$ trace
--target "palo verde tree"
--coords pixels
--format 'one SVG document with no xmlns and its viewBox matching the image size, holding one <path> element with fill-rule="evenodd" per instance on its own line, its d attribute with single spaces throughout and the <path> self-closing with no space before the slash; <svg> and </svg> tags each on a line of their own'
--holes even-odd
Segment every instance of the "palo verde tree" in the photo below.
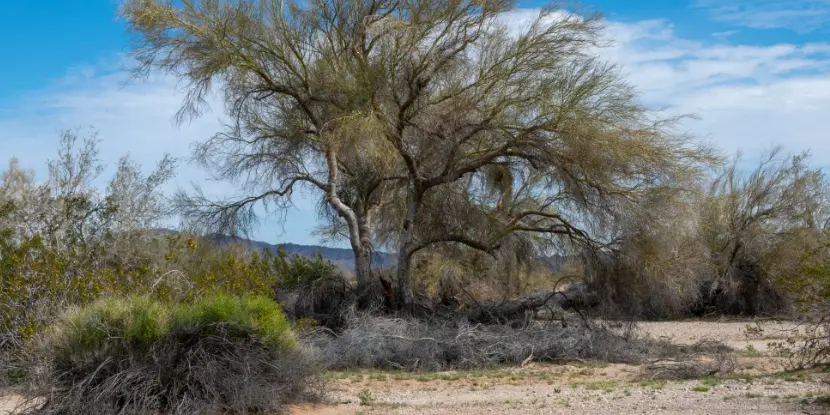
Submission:
<svg viewBox="0 0 830 415">
<path fill-rule="evenodd" d="M 133 53 L 144 73 L 154 70 L 171 73 L 187 83 L 189 92 L 180 116 L 197 115 L 212 85 L 221 87 L 231 121 L 229 127 L 201 145 L 196 156 L 220 178 L 238 181 L 247 194 L 240 199 L 212 201 L 198 194 L 181 198 L 185 214 L 226 229 L 242 229 L 254 219 L 254 204 L 262 202 L 284 207 L 298 186 L 317 190 L 345 224 L 355 254 L 358 283 L 368 287 L 374 213 L 381 222 L 396 223 L 390 237 L 398 251 L 398 283 L 403 307 L 412 304 L 410 260 L 419 249 L 439 243 L 457 243 L 488 251 L 517 232 L 552 235 L 586 235 L 566 212 L 580 216 L 631 198 L 647 186 L 672 186 L 673 177 L 691 172 L 697 162 L 707 160 L 710 154 L 684 137 L 670 134 L 666 120 L 659 120 L 635 101 L 635 95 L 613 66 L 596 59 L 590 52 L 601 43 L 599 19 L 551 7 L 542 9 L 534 19 L 516 25 L 513 0 L 416 0 L 315 0 L 306 2 L 273 0 L 127 0 L 122 13 L 138 37 Z M 470 188 L 494 171 L 505 172 L 511 194 L 495 206 L 476 199 L 466 201 L 496 223 L 496 232 L 469 233 L 466 224 L 435 221 L 438 210 L 444 195 L 471 196 Z M 477 221 L 479 230 L 489 222 Z"/>
<path fill-rule="evenodd" d="M 398 249 L 398 280 L 402 305 L 412 304 L 410 265 L 413 254 L 436 244 L 451 243 L 490 253 L 506 244 L 526 251 L 527 241 L 577 240 L 590 243 L 601 241 L 598 232 L 607 218 L 651 194 L 681 190 L 707 164 L 717 159 L 710 149 L 673 130 L 675 119 L 664 119 L 637 103 L 636 95 L 614 66 L 599 59 L 590 52 L 602 44 L 597 16 L 581 16 L 555 8 L 543 9 L 531 21 L 516 23 L 512 1 L 389 2 L 389 13 L 373 17 L 368 46 L 361 59 L 372 63 L 383 72 L 377 76 L 376 115 L 385 126 L 386 139 L 392 143 L 406 176 L 384 217 L 390 220 L 389 239 Z"/>
<path fill-rule="evenodd" d="M 394 166 L 394 153 L 374 115 L 376 71 L 363 57 L 370 46 L 366 30 L 366 17 L 386 12 L 387 4 L 375 2 L 316 1 L 312 2 L 189 0 L 128 0 L 121 11 L 138 38 L 132 53 L 139 63 L 139 74 L 155 70 L 173 74 L 188 84 L 188 95 L 179 114 L 179 121 L 198 114 L 212 85 L 221 87 L 231 121 L 227 128 L 200 145 L 195 152 L 196 158 L 218 178 L 238 183 L 245 194 L 237 199 L 211 200 L 199 193 L 178 195 L 178 203 L 184 215 L 216 230 L 233 232 L 248 230 L 256 218 L 256 204 L 284 209 L 290 205 L 292 194 L 300 188 L 320 192 L 327 206 L 345 222 L 355 261 L 359 290 L 365 291 L 373 286 L 369 275 L 372 244 L 370 235 L 372 210 L 378 201 L 371 196 L 383 187 Z"/>
</svg>

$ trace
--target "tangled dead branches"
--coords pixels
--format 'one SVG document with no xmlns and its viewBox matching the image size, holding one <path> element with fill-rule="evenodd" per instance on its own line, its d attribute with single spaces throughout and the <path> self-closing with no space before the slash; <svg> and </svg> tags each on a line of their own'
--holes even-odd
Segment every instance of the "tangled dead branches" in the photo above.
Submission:
<svg viewBox="0 0 830 415">
<path fill-rule="evenodd" d="M 414 370 L 477 369 L 505 363 L 521 364 L 530 361 L 582 361 L 594 359 L 615 362 L 644 362 L 653 352 L 651 343 L 634 339 L 626 339 L 608 330 L 573 324 L 566 328 L 534 324 L 521 328 L 504 325 L 471 324 L 465 319 L 443 322 L 393 318 L 365 315 L 354 315 L 349 318 L 346 328 L 341 333 L 319 330 L 305 336 L 304 341 L 316 350 L 327 369 L 376 368 Z"/>
</svg>

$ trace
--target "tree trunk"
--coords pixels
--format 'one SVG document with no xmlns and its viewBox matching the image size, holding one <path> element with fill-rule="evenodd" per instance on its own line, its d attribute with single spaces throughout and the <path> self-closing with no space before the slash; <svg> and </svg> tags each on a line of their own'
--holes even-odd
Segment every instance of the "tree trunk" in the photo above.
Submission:
<svg viewBox="0 0 830 415">
<path fill-rule="evenodd" d="M 357 283 L 358 307 L 362 309 L 368 308 L 377 304 L 380 300 L 380 290 L 379 281 L 371 275 L 371 263 L 373 251 L 372 247 L 370 231 L 370 219 L 368 213 L 363 210 L 360 205 L 355 209 L 357 226 L 356 238 L 351 239 L 358 242 L 353 248 L 355 259 L 355 270 Z"/>
<path fill-rule="evenodd" d="M 397 265 L 397 274 L 399 293 L 399 304 L 403 312 L 411 315 L 413 312 L 413 302 L 414 298 L 412 290 L 411 273 L 411 258 L 413 253 L 415 222 L 421 199 L 421 196 L 417 189 L 412 189 L 408 200 L 407 213 L 406 217 L 402 226 L 400 243 L 398 252 Z"/>
<path fill-rule="evenodd" d="M 355 275 L 357 283 L 356 289 L 357 293 L 358 307 L 362 309 L 367 308 L 371 301 L 373 290 L 373 284 L 371 276 L 371 269 L 370 252 L 361 246 L 360 246 L 355 249 L 353 246 L 353 251 L 355 259 Z"/>
<path fill-rule="evenodd" d="M 411 256 L 408 252 L 411 244 L 407 243 L 402 243 L 398 253 L 397 270 L 399 304 L 402 311 L 406 314 L 411 314 L 413 311 L 412 307 L 414 298 L 412 290 L 410 266 L 411 268 Z M 404 231 L 404 235 L 411 234 L 411 231 Z"/>
<path fill-rule="evenodd" d="M 373 296 L 379 291 L 374 289 L 379 284 L 371 278 L 371 241 L 369 231 L 368 214 L 360 205 L 355 209 L 345 203 L 339 198 L 337 186 L 338 178 L 338 171 L 337 156 L 333 149 L 327 149 L 326 156 L 328 170 L 328 181 L 326 191 L 326 198 L 329 203 L 347 223 L 350 244 L 354 253 L 357 284 L 358 302 L 359 307 L 365 307 L 371 305 Z"/>
</svg>

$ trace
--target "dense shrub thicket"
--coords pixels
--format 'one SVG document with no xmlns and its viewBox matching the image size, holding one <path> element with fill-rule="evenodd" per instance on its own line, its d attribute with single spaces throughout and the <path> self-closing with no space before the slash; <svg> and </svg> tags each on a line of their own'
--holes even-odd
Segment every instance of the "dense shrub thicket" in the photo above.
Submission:
<svg viewBox="0 0 830 415">
<path fill-rule="evenodd" d="M 69 306 L 86 304 L 103 296 L 143 294 L 162 300 L 189 300 L 211 294 L 253 294 L 273 296 L 276 289 L 284 288 L 289 289 L 326 277 L 336 276 L 338 272 L 335 266 L 321 258 L 291 257 L 282 250 L 274 254 L 269 251 L 253 252 L 242 246 L 218 247 L 201 238 L 178 235 L 149 235 L 137 249 L 144 250 L 144 256 L 135 264 L 124 264 L 114 257 L 104 266 L 95 266 L 80 257 L 84 255 L 97 255 L 97 252 L 62 252 L 46 246 L 39 235 L 17 242 L 6 232 L 0 235 L 0 272 L 4 277 L 0 287 L 0 295 L 4 300 L 0 305 L 0 331 L 10 338 L 24 341 L 36 333 L 39 326 L 50 321 L 56 313 Z"/>
<path fill-rule="evenodd" d="M 611 315 L 625 314 L 643 318 L 674 318 L 692 315 L 721 314 L 746 315 L 794 315 L 805 302 L 825 308 L 828 302 L 825 277 L 830 261 L 825 249 L 830 240 L 830 185 L 821 169 L 807 167 L 807 155 L 784 156 L 775 150 L 751 171 L 740 169 L 738 159 L 714 177 L 709 185 L 696 192 L 678 194 L 672 199 L 649 200 L 642 212 L 629 212 L 615 233 L 616 242 L 611 249 L 584 251 L 583 272 L 590 289 L 599 294 L 602 304 Z"/>
<path fill-rule="evenodd" d="M 35 405 L 31 412 L 46 414 L 124 413 L 213 414 L 279 413 L 287 403 L 313 399 L 317 396 L 316 381 L 316 365 L 299 349 L 290 325 L 275 302 L 262 296 L 211 295 L 186 303 L 170 306 L 146 297 L 112 298 L 100 300 L 84 307 L 74 308 L 63 314 L 46 334 L 40 361 L 44 369 L 31 396 Z"/>
<path fill-rule="evenodd" d="M 33 172 L 24 170 L 15 159 L 0 176 L 0 361 L 0 384 L 25 380 L 31 356 L 26 346 L 30 339 L 52 323 L 57 315 L 68 308 L 87 305 L 101 298 L 137 295 L 163 301 L 190 301 L 216 294 L 273 296 L 276 289 L 297 287 L 325 276 L 337 276 L 336 266 L 320 258 L 291 257 L 284 252 L 256 252 L 243 245 L 228 243 L 219 246 L 208 238 L 159 230 L 170 212 L 159 189 L 172 175 L 172 163 L 165 158 L 153 172 L 144 175 L 137 165 L 125 158 L 119 162 L 113 177 L 103 192 L 93 184 L 106 167 L 97 158 L 97 142 L 94 133 L 83 139 L 73 132 L 63 132 L 57 157 L 49 163 L 48 176 L 37 184 Z"/>
</svg>

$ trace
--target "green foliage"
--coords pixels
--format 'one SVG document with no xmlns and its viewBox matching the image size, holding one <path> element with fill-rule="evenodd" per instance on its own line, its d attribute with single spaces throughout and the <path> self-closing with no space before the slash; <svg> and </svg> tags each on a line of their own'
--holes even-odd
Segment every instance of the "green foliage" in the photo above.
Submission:
<svg viewBox="0 0 830 415">
<path fill-rule="evenodd" d="M 227 294 L 236 295 L 251 294 L 271 296 L 276 288 L 293 288 L 312 285 L 316 282 L 329 278 L 337 273 L 337 266 L 319 256 L 311 258 L 299 255 L 291 256 L 280 248 L 276 254 L 268 250 L 250 252 L 243 246 L 231 245 L 220 247 L 210 241 L 181 235 L 167 237 L 167 246 L 163 262 L 159 267 L 170 270 L 183 269 L 189 274 L 189 298 L 213 294 Z M 171 294 L 166 286 L 158 287 L 158 295 L 164 298 L 169 298 Z"/>
<path fill-rule="evenodd" d="M 500 251 L 492 256 L 476 251 L 454 246 L 444 246 L 440 248 L 425 249 L 414 256 L 412 274 L 414 286 L 418 292 L 440 298 L 445 301 L 469 300 L 465 291 L 480 300 L 500 300 L 506 297 L 511 298 L 530 292 L 549 290 L 551 282 L 563 277 L 567 271 L 557 272 L 552 271 L 535 258 L 516 258 L 513 250 Z"/>
<path fill-rule="evenodd" d="M 336 266 L 328 261 L 324 260 L 319 253 L 314 257 L 310 258 L 299 255 L 289 256 L 285 251 L 280 248 L 276 255 L 271 255 L 270 251 L 265 251 L 263 255 L 265 256 L 266 260 L 270 260 L 277 274 L 279 275 L 277 285 L 282 288 L 296 288 L 302 286 L 310 286 L 316 282 L 329 278 L 336 273 Z"/>
<path fill-rule="evenodd" d="M 96 301 L 84 307 L 73 308 L 62 315 L 47 336 L 50 350 L 58 362 L 73 362 L 95 354 L 109 354 L 129 350 L 134 351 L 147 350 L 167 336 L 190 336 L 197 334 L 204 336 L 227 336 L 244 339 L 252 336 L 274 351 L 294 350 L 297 345 L 289 323 L 282 313 L 278 304 L 267 298 L 259 296 L 243 296 L 215 295 L 171 307 L 161 302 L 144 297 L 109 298 Z"/>
<path fill-rule="evenodd" d="M 175 307 L 172 317 L 172 331 L 186 333 L 199 332 L 205 334 L 213 333 L 219 328 L 227 329 L 229 334 L 239 337 L 244 337 L 250 334 L 255 334 L 259 340 L 265 344 L 278 350 L 293 349 L 297 345 L 289 323 L 284 316 L 278 304 L 266 297 L 249 295 L 241 297 L 225 295 L 215 295 L 197 299 L 191 304 L 187 304 Z"/>
<path fill-rule="evenodd" d="M 365 406 L 372 405 L 376 400 L 371 391 L 365 389 L 360 391 L 357 395 L 361 406 Z"/>
<path fill-rule="evenodd" d="M 145 251 L 140 261 L 124 263 L 115 258 L 99 266 L 82 259 L 89 252 L 61 252 L 48 247 L 38 235 L 21 241 L 7 230 L 0 234 L 0 304 L 0 331 L 11 334 L 22 341 L 29 339 L 66 307 L 85 305 L 104 297 L 135 295 L 150 297 L 162 301 L 193 301 L 202 297 L 249 296 L 271 297 L 277 288 L 297 288 L 334 275 L 337 267 L 322 258 L 290 257 L 283 252 L 273 255 L 269 252 L 250 252 L 235 246 L 220 248 L 207 241 L 181 235 L 154 238 L 135 248 Z M 259 303 L 253 300 L 245 300 L 252 307 Z M 108 307 L 116 309 L 118 304 L 108 302 Z"/>
<path fill-rule="evenodd" d="M 163 337 L 169 330 L 169 312 L 167 307 L 146 297 L 133 297 L 129 298 L 110 298 L 97 301 L 85 307 L 71 309 L 60 318 L 49 337 L 52 349 L 58 359 L 64 361 L 70 360 L 75 356 L 98 352 L 111 348 L 147 348 Z"/>
<path fill-rule="evenodd" d="M 830 241 L 803 254 L 798 262 L 796 271 L 782 276 L 777 280 L 778 285 L 792 293 L 798 305 L 804 312 L 809 313 L 818 309 L 826 308 L 830 301 Z"/>
<path fill-rule="evenodd" d="M 210 241 L 181 234 L 165 235 L 144 229 L 150 222 L 146 218 L 128 228 L 121 227 L 124 221 L 101 218 L 82 224 L 82 229 L 65 228 L 98 208 L 87 203 L 98 198 L 87 182 L 94 174 L 78 178 L 72 185 L 58 180 L 74 171 L 95 171 L 95 147 L 89 143 L 77 154 L 71 137 L 64 137 L 61 158 L 66 166 L 53 165 L 49 175 L 54 176 L 42 187 L 34 186 L 31 173 L 22 172 L 14 161 L 0 177 L 0 311 L 0 334 L 8 335 L 14 345 L 22 345 L 67 307 L 87 305 L 101 298 L 131 295 L 151 297 L 163 301 L 187 301 L 201 296 L 219 294 L 272 296 L 276 287 L 310 283 L 334 272 L 335 266 L 321 259 L 289 258 L 284 253 L 252 252 L 237 246 L 218 247 Z M 120 215 L 139 202 L 130 197 L 148 197 L 169 172 L 165 170 L 149 175 L 144 182 L 135 167 L 122 159 L 117 176 L 109 186 L 107 196 L 96 202 L 112 215 Z M 82 187 L 87 197 L 85 202 L 72 195 Z M 151 216 L 148 212 L 141 211 L 140 216 Z M 60 202 L 65 193 L 66 203 Z"/>
<path fill-rule="evenodd" d="M 144 292 L 152 285 L 156 272 L 151 266 L 150 259 L 143 251 L 149 231 L 164 214 L 164 199 L 158 191 L 159 187 L 172 176 L 173 162 L 166 156 L 152 173 L 144 175 L 136 164 L 123 157 L 119 162 L 114 175 L 102 192 L 93 183 L 105 169 L 98 157 L 97 137 L 94 131 L 81 140 L 75 132 L 65 131 L 61 134 L 57 157 L 48 163 L 48 174 L 41 185 L 34 183 L 34 172 L 22 170 L 14 158 L 0 177 L 0 307 L 0 334 L 9 335 L 21 343 L 37 332 L 38 328 L 68 306 L 84 304 L 105 296 Z"/>
<path fill-rule="evenodd" d="M 275 302 L 260 296 L 211 295 L 194 301 L 172 305 L 145 296 L 103 299 L 65 313 L 46 336 L 37 359 L 39 370 L 31 388 L 25 390 L 32 402 L 38 401 L 38 414 L 83 414 L 87 413 L 164 414 L 217 413 L 238 414 L 261 413 L 285 413 L 285 404 L 316 398 L 316 374 L 319 366 L 299 349 L 289 325 Z"/>
<path fill-rule="evenodd" d="M 84 304 L 106 295 L 118 295 L 145 291 L 151 285 L 154 273 L 145 263 L 129 264 L 112 263 L 107 267 L 97 267 L 84 258 L 92 253 L 82 252 L 61 252 L 47 246 L 39 235 L 17 241 L 8 232 L 0 235 L 0 296 L 0 331 L 13 334 L 24 341 L 36 333 L 39 327 L 64 307 L 77 304 Z"/>
<path fill-rule="evenodd" d="M 826 247 L 830 240 L 830 185 L 821 169 L 809 167 L 807 154 L 785 156 L 775 148 L 752 170 L 739 169 L 739 157 L 712 178 L 707 190 L 700 186 L 698 192 L 679 193 L 672 198 L 660 194 L 645 205 L 644 214 L 623 211 L 615 251 L 588 252 L 587 276 L 592 289 L 600 294 L 601 301 L 617 314 L 626 313 L 648 318 L 674 318 L 695 314 L 794 315 L 793 300 L 807 308 L 825 304 L 830 295 L 830 251 Z"/>
</svg>

